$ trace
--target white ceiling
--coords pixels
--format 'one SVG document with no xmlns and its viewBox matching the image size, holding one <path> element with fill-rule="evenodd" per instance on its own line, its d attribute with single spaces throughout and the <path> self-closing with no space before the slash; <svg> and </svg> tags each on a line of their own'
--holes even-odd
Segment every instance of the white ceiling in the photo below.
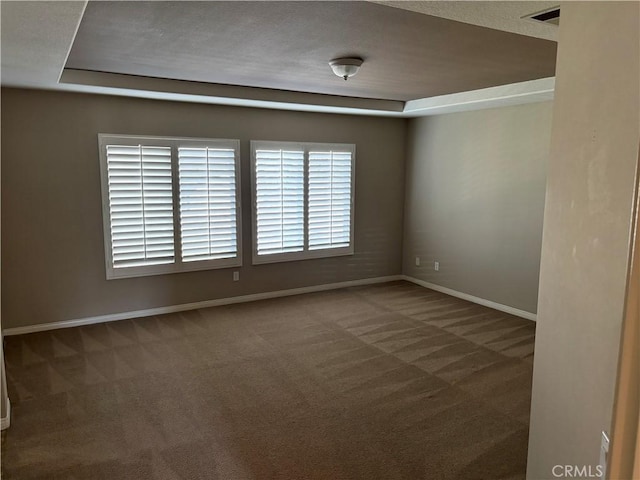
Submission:
<svg viewBox="0 0 640 480">
<path fill-rule="evenodd" d="M 492 105 L 520 103 L 550 99 L 553 94 L 553 80 L 536 80 L 451 95 L 443 95 L 401 104 L 377 104 L 375 100 L 359 104 L 340 95 L 318 95 L 311 93 L 261 89 L 247 87 L 176 81 L 171 79 L 151 79 L 104 73 L 67 70 L 61 83 L 59 82 L 86 6 L 86 1 L 60 2 L 25 2 L 1 1 L 1 34 L 2 86 L 9 86 L 87 92 L 185 101 L 299 110 L 399 116 L 411 116 L 446 112 L 449 102 L 456 111 L 462 108 L 485 108 Z M 532 13 L 555 5 L 551 2 L 401 2 L 404 9 L 431 8 L 427 13 L 432 15 L 439 9 L 439 16 L 473 23 L 471 12 L 477 9 L 477 4 L 503 4 L 505 11 L 514 10 L 513 3 L 517 3 L 519 12 Z M 497 15 L 485 15 L 486 11 L 475 20 L 485 27 L 489 17 L 493 18 L 492 29 L 501 25 L 496 22 Z M 443 4 L 469 4 L 465 9 L 460 6 L 453 10 Z M 540 31 L 526 34 L 540 38 L 548 38 Z M 514 31 L 509 25 L 503 25 L 502 30 Z M 541 25 L 544 30 L 558 28 Z M 532 21 L 520 20 L 528 25 Z M 527 31 L 532 28 L 521 27 Z"/>
</svg>

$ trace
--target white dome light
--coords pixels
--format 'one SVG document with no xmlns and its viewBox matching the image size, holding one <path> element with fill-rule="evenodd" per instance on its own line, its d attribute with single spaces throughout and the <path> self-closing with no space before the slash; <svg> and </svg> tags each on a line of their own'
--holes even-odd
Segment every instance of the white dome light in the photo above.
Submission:
<svg viewBox="0 0 640 480">
<path fill-rule="evenodd" d="M 354 57 L 349 58 L 343 58 L 335 59 L 329 62 L 329 66 L 330 65 L 335 75 L 344 78 L 345 81 L 350 77 L 354 76 L 358 71 L 363 62 L 363 59 Z"/>
</svg>

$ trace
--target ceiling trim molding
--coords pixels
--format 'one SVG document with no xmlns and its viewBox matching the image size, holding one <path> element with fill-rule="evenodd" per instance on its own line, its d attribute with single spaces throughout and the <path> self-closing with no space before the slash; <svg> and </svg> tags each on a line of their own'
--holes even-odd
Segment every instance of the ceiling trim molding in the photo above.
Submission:
<svg viewBox="0 0 640 480">
<path fill-rule="evenodd" d="M 407 101 L 403 112 L 404 116 L 411 117 L 423 116 L 499 107 L 554 100 L 555 77 L 549 77 L 540 79 L 516 83 L 476 90 L 426 98 Z"/>
<path fill-rule="evenodd" d="M 269 108 L 279 108 L 275 105 L 289 104 L 298 107 L 302 105 L 364 111 L 363 113 L 384 112 L 401 113 L 404 108 L 405 102 L 392 100 L 361 98 L 251 87 L 197 82 L 93 71 L 71 69 L 65 68 L 60 79 L 60 84 L 70 84 L 117 89 L 121 89 L 203 97 L 209 97 L 211 103 L 218 103 L 224 99 L 232 99 L 253 106 L 265 106 Z"/>
<path fill-rule="evenodd" d="M 177 101 L 286 110 L 401 117 L 418 117 L 500 107 L 553 100 L 555 77 L 551 77 L 476 90 L 407 101 L 401 101 L 359 98 L 260 88 L 195 82 L 82 70 L 64 69 L 59 86 L 64 90 Z"/>
</svg>

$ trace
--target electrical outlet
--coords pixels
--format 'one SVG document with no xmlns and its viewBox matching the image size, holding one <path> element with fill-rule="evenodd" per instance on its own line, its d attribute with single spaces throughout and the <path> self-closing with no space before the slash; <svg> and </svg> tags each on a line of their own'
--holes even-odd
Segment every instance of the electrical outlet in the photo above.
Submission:
<svg viewBox="0 0 640 480">
<path fill-rule="evenodd" d="M 239 271 L 234 271 L 233 274 L 233 281 L 239 281 Z"/>
<path fill-rule="evenodd" d="M 415 258 L 415 266 L 420 266 L 420 258 L 421 257 L 417 256 Z"/>
<path fill-rule="evenodd" d="M 439 263 L 440 262 L 436 261 L 434 263 L 434 269 L 435 271 L 439 271 Z"/>
</svg>

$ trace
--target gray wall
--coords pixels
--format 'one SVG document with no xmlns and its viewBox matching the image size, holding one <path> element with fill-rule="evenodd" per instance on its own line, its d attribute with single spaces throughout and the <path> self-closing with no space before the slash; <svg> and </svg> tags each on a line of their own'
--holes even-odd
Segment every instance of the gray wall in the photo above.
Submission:
<svg viewBox="0 0 640 480">
<path fill-rule="evenodd" d="M 414 119 L 409 123 L 406 192 L 403 273 L 412 277 L 478 297 L 529 312 L 536 312 L 546 173 L 551 125 L 552 102 L 540 103 Z M 434 260 L 440 263 L 440 271 L 434 271 Z M 415 256 L 420 256 L 421 266 L 415 266 Z"/>
<path fill-rule="evenodd" d="M 26 90 L 2 89 L 2 322 L 4 328 L 31 325 L 269 291 L 401 273 L 405 143 L 406 120 L 398 119 L 263 110 L 92 95 Z M 236 138 L 241 140 L 244 261 L 239 282 L 232 282 L 232 269 L 215 270 L 106 281 L 105 273 L 100 183 L 97 136 L 99 132 L 128 134 Z M 355 187 L 355 252 L 354 256 L 255 266 L 251 266 L 251 238 L 249 144 L 250 139 L 355 143 L 357 148 Z"/>
<path fill-rule="evenodd" d="M 610 429 L 626 288 L 632 215 L 640 134 L 640 40 L 639 36 L 640 6 L 637 2 L 567 2 L 562 5 L 552 134 L 543 235 L 527 479 L 553 479 L 553 465 L 597 466 L 599 461 L 600 431 Z"/>
</svg>

